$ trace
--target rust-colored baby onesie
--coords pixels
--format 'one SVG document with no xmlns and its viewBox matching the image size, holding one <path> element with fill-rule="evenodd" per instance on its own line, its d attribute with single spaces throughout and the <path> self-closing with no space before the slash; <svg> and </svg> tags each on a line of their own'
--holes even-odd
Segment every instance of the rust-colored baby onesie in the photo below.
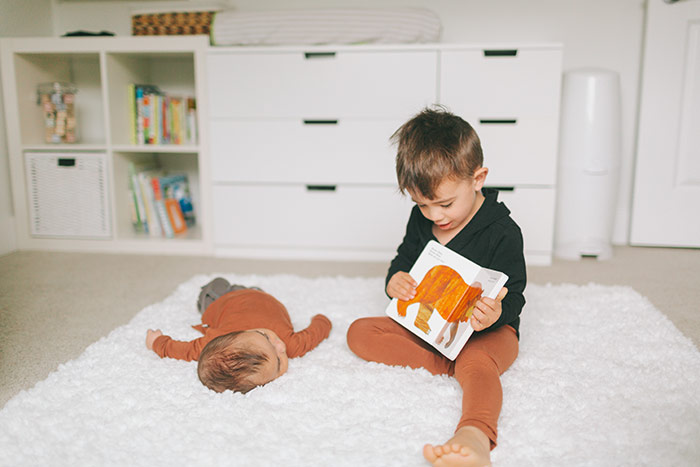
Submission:
<svg viewBox="0 0 700 467">
<path fill-rule="evenodd" d="M 191 326 L 201 332 L 203 336 L 188 342 L 175 340 L 165 335 L 158 337 L 153 344 L 153 350 L 160 356 L 190 361 L 197 360 L 202 350 L 208 342 L 219 336 L 232 332 L 260 328 L 269 329 L 276 333 L 285 344 L 288 358 L 300 357 L 314 348 L 330 334 L 331 322 L 325 315 L 318 314 L 313 317 L 309 326 L 301 331 L 295 333 L 290 318 L 285 306 L 272 296 L 262 291 L 251 289 L 244 289 L 227 293 L 212 303 L 202 315 L 202 325 Z"/>
</svg>

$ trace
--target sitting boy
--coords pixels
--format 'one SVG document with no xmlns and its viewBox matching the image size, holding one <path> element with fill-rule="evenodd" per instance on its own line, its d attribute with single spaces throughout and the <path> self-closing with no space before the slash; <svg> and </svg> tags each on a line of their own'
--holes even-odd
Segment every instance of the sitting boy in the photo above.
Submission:
<svg viewBox="0 0 700 467">
<path fill-rule="evenodd" d="M 258 386 L 264 385 L 285 373 L 288 366 L 288 359 L 301 356 L 313 349 L 330 334 L 331 321 L 322 314 L 315 315 L 307 328 L 295 333 L 286 308 L 272 296 L 257 288 L 249 288 L 237 285 L 230 286 L 224 278 L 216 278 L 202 288 L 197 305 L 202 316 L 202 324 L 194 326 L 203 336 L 188 342 L 174 340 L 157 330 L 147 330 L 146 346 L 160 356 L 190 361 L 198 359 L 198 377 L 204 385 L 217 392 L 229 390 L 245 393 Z"/>
<path fill-rule="evenodd" d="M 397 174 L 400 190 L 408 193 L 416 204 L 409 218 L 404 239 L 390 265 L 386 280 L 386 292 L 389 297 L 409 301 L 416 296 L 418 283 L 408 273 L 428 241 L 434 240 L 482 266 L 504 272 L 510 277 L 496 299 L 484 297 L 476 302 L 470 321 L 475 332 L 455 360 L 450 361 L 389 317 L 369 317 L 356 320 L 348 329 L 347 342 L 352 351 L 365 360 L 414 368 L 424 368 L 432 373 L 454 376 L 462 388 L 462 414 L 454 434 L 447 442 L 438 445 L 426 444 L 423 450 L 424 457 L 434 466 L 491 466 L 490 451 L 497 443 L 497 424 L 503 397 L 500 376 L 517 358 L 520 314 L 525 302 L 526 270 L 521 232 L 505 205 L 497 200 L 498 191 L 483 187 L 489 170 L 483 166 L 483 155 L 478 135 L 466 121 L 442 108 L 427 108 L 404 124 L 393 137 L 398 143 Z"/>
</svg>

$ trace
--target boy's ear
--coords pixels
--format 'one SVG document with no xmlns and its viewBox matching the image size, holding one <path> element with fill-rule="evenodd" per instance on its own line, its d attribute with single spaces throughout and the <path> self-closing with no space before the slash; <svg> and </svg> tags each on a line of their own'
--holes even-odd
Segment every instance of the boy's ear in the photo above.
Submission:
<svg viewBox="0 0 700 467">
<path fill-rule="evenodd" d="M 475 184 L 475 190 L 481 190 L 485 183 L 486 177 L 488 173 L 488 167 L 481 167 L 475 171 L 473 176 Z"/>
</svg>

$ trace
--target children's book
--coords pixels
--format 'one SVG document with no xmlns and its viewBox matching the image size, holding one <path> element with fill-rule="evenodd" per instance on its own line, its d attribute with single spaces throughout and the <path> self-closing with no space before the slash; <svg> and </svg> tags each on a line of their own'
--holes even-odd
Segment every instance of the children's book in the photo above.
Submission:
<svg viewBox="0 0 700 467">
<path fill-rule="evenodd" d="M 415 297 L 408 301 L 392 299 L 386 310 L 386 314 L 451 360 L 456 358 L 472 334 L 473 330 L 470 320 L 474 306 L 481 297 L 496 298 L 509 277 L 503 273 L 482 267 L 431 239 L 421 253 L 409 273 L 418 284 Z"/>
<path fill-rule="evenodd" d="M 133 217 L 132 221 L 135 232 L 144 232 L 148 233 L 148 224 L 146 210 L 143 198 L 141 187 L 138 176 L 137 168 L 133 163 L 129 163 L 128 169 L 129 173 L 129 190 L 131 194 L 133 207 Z"/>
<path fill-rule="evenodd" d="M 192 199 L 190 192 L 187 175 L 183 174 L 176 174 L 168 176 L 161 177 L 160 182 L 162 189 L 164 198 L 167 199 L 171 198 L 177 201 L 180 206 L 180 211 L 187 227 L 191 227 L 195 225 L 195 216 Z"/>
</svg>

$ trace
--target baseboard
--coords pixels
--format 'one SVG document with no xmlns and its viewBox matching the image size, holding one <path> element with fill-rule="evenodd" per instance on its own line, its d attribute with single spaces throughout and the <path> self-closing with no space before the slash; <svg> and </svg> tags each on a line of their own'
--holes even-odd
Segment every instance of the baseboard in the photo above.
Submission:
<svg viewBox="0 0 700 467">
<path fill-rule="evenodd" d="M 0 221 L 0 256 L 16 251 L 18 248 L 16 233 L 16 222 L 14 216 L 10 216 Z"/>
</svg>

